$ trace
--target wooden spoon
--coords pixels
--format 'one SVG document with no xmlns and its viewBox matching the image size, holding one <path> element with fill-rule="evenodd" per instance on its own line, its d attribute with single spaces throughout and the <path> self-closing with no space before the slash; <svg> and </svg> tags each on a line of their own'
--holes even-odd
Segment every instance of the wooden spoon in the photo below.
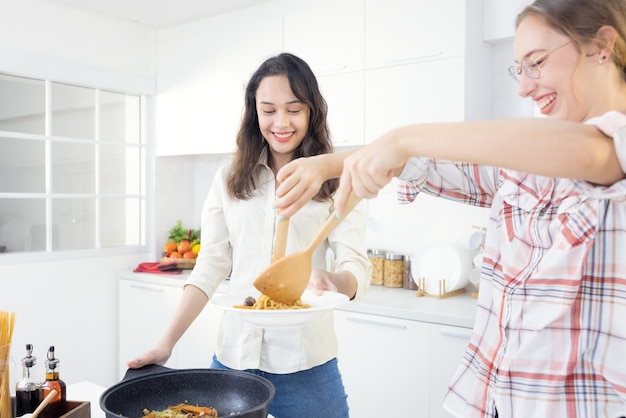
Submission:
<svg viewBox="0 0 626 418">
<path fill-rule="evenodd" d="M 272 256 L 272 262 L 284 257 L 286 248 L 287 236 L 288 236 L 289 218 L 282 220 L 278 220 L 274 248 Z"/>
<path fill-rule="evenodd" d="M 312 241 L 304 250 L 290 254 L 275 261 L 258 276 L 254 283 L 255 287 L 265 295 L 278 302 L 286 304 L 291 304 L 297 301 L 302 295 L 308 284 L 312 269 L 312 254 L 319 245 L 336 227 L 355 206 L 359 203 L 360 199 L 352 192 L 347 199 L 342 216 L 338 217 L 336 211 L 330 216 Z"/>
</svg>

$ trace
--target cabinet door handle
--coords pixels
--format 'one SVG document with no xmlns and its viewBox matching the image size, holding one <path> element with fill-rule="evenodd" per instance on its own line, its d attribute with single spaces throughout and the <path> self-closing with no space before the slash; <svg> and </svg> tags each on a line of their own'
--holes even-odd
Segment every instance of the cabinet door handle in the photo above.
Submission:
<svg viewBox="0 0 626 418">
<path fill-rule="evenodd" d="M 388 328 L 403 329 L 407 329 L 407 325 L 397 323 L 385 322 L 375 320 L 367 319 L 352 317 L 347 317 L 348 320 L 353 322 L 371 325 L 387 327 Z"/>
<path fill-rule="evenodd" d="M 146 290 L 154 292 L 161 293 L 163 292 L 163 289 L 155 288 L 150 287 L 146 286 L 131 284 L 130 287 L 135 289 Z"/>
<path fill-rule="evenodd" d="M 461 331 L 445 329 L 440 329 L 439 332 L 440 335 L 445 336 L 451 337 L 455 338 L 470 339 L 472 334 L 470 330 L 466 330 Z"/>
</svg>

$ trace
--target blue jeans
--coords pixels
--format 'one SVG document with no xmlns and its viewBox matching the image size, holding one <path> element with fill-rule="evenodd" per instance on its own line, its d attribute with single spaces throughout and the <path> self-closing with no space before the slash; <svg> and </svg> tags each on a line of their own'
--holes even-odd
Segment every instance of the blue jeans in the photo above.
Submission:
<svg viewBox="0 0 626 418">
<path fill-rule="evenodd" d="M 270 414 L 277 418 L 348 418 L 349 414 L 347 402 L 347 396 L 337 364 L 337 359 L 332 359 L 326 363 L 308 370 L 287 374 L 273 374 L 254 369 L 245 371 L 261 376 L 272 382 L 276 390 L 275 396 L 270 405 Z M 218 361 L 214 354 L 211 368 L 224 369 L 230 369 Z"/>
</svg>

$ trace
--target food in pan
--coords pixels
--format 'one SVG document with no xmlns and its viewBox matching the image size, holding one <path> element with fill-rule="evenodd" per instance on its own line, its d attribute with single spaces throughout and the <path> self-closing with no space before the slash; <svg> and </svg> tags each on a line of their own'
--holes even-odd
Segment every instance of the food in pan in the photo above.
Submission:
<svg viewBox="0 0 626 418">
<path fill-rule="evenodd" d="M 257 302 L 253 297 L 247 297 L 243 305 L 235 305 L 236 308 L 248 309 L 257 310 L 278 310 L 297 309 L 301 309 L 310 308 L 310 305 L 303 303 L 300 298 L 295 302 L 291 304 L 284 304 L 276 301 L 270 298 L 266 294 L 261 294 Z"/>
<path fill-rule="evenodd" d="M 162 411 L 149 411 L 148 409 L 144 409 L 144 415 L 142 418 L 204 418 L 218 417 L 218 411 L 211 407 L 194 406 L 185 402 L 170 407 Z"/>
</svg>

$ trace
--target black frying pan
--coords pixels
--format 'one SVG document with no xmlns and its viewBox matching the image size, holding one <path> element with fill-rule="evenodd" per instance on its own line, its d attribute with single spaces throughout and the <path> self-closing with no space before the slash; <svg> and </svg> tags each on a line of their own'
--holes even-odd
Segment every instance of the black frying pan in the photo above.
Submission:
<svg viewBox="0 0 626 418">
<path fill-rule="evenodd" d="M 163 410 L 170 406 L 187 401 L 192 405 L 209 406 L 217 409 L 220 417 L 266 418 L 269 412 L 269 405 L 275 394 L 275 389 L 272 383 L 266 379 L 256 375 L 242 371 L 213 369 L 172 369 L 151 364 L 140 369 L 129 369 L 121 382 L 106 390 L 100 397 L 100 406 L 108 418 L 142 418 L 144 409 L 155 410 Z"/>
</svg>

